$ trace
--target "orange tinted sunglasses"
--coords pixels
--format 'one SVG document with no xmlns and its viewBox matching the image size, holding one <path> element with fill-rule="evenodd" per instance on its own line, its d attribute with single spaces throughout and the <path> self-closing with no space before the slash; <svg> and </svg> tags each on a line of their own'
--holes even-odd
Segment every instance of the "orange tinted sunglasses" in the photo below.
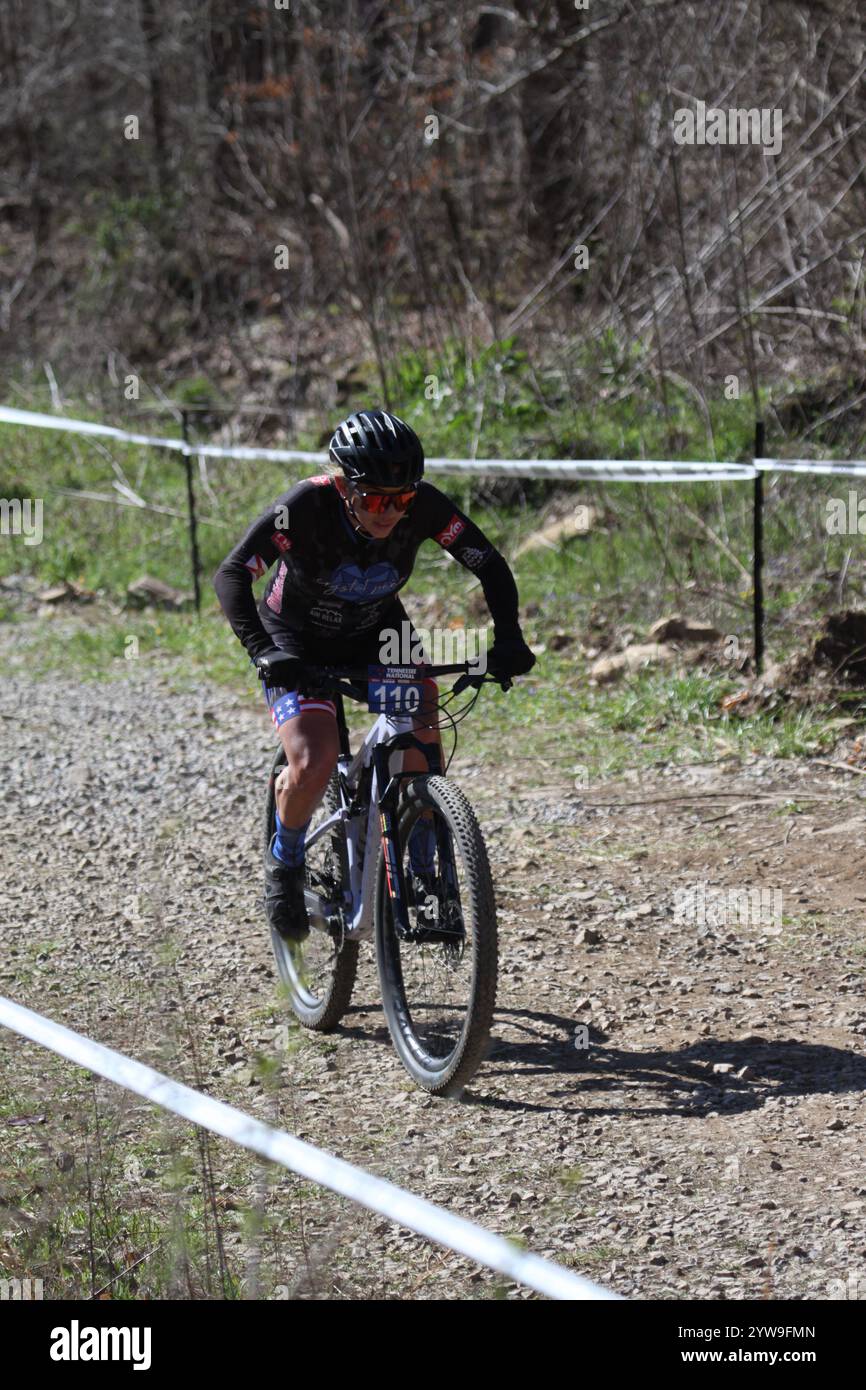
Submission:
<svg viewBox="0 0 866 1390">
<path fill-rule="evenodd" d="M 378 491 L 367 491 L 353 484 L 354 493 L 360 498 L 364 509 L 375 515 L 383 515 L 390 505 L 398 511 L 405 512 L 416 498 L 417 488 L 391 493 L 385 493 Z"/>
</svg>

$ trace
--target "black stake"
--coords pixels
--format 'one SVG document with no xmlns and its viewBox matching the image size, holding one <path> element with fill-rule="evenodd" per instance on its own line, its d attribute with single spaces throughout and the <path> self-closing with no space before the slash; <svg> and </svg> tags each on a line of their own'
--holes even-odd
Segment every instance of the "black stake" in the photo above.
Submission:
<svg viewBox="0 0 866 1390">
<path fill-rule="evenodd" d="M 760 675 L 763 669 L 764 643 L 763 566 L 763 473 L 759 470 L 754 480 L 753 533 L 753 580 L 754 602 L 754 648 L 756 673 Z M 764 457 L 765 441 L 765 428 L 763 420 L 757 420 L 755 427 L 754 455 L 755 459 Z"/>
<path fill-rule="evenodd" d="M 197 521 L 191 455 L 187 452 L 184 456 L 187 489 L 189 537 L 195 608 L 197 615 L 200 615 L 201 603 L 200 578 L 200 563 L 197 538 Z M 185 443 L 189 443 L 188 420 L 188 412 L 184 409 L 182 413 L 182 437 Z"/>
</svg>

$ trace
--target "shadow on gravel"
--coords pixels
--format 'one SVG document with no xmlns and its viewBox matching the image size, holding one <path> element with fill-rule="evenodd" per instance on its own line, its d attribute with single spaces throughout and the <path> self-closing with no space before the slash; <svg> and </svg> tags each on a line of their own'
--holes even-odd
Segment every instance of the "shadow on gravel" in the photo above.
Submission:
<svg viewBox="0 0 866 1390">
<path fill-rule="evenodd" d="M 393 1045 L 381 1008 L 369 1007 L 360 1005 L 349 1007 L 339 1028 L 340 1035 L 362 1042 Z"/>
<path fill-rule="evenodd" d="M 643 1087 L 654 1088 L 660 1103 L 591 1105 L 592 1114 L 701 1116 L 713 1111 L 731 1114 L 759 1108 L 767 1098 L 866 1090 L 866 1057 L 846 1050 L 789 1038 L 770 1038 L 757 1035 L 728 1042 L 709 1037 L 675 1050 L 625 1050 L 609 1045 L 606 1034 L 590 1027 L 588 1049 L 575 1047 L 575 1020 L 550 1013 L 501 1009 L 497 1011 L 498 1028 L 507 1027 L 516 1037 L 494 1039 L 488 1059 L 466 1100 L 493 1108 L 546 1112 L 584 1108 L 590 1094 L 611 1095 Z M 549 1099 L 562 1098 L 561 1105 L 484 1095 L 477 1088 L 493 1078 L 510 1076 L 521 1081 L 534 1074 L 549 1080 L 574 1076 L 569 1089 L 547 1090 Z M 723 1074 L 713 1073 L 715 1064 L 731 1068 Z M 735 1074 L 747 1068 L 742 1078 Z"/>
</svg>

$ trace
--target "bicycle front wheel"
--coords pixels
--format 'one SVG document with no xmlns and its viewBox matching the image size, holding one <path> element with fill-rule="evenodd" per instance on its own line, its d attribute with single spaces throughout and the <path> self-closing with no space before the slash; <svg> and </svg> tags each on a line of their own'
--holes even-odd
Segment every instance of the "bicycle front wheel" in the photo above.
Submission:
<svg viewBox="0 0 866 1390">
<path fill-rule="evenodd" d="M 435 1095 L 458 1096 L 486 1056 L 495 1004 L 498 960 L 496 910 L 489 862 L 481 831 L 467 798 L 452 782 L 440 776 L 420 776 L 405 784 L 400 800 L 398 842 L 410 902 L 408 934 L 401 938 L 395 927 L 383 853 L 379 853 L 375 893 L 375 910 L 377 961 L 385 1013 L 391 1036 L 404 1067 L 419 1085 Z M 427 844 L 432 847 L 423 874 L 414 874 L 410 854 L 410 837 L 421 819 L 427 821 Z"/>
<path fill-rule="evenodd" d="M 339 928 L 323 929 L 313 928 L 305 942 L 299 946 L 284 939 L 275 928 L 270 927 L 271 942 L 279 977 L 286 989 L 292 1011 L 305 1027 L 318 1031 L 332 1031 L 339 1023 L 349 1006 L 357 972 L 359 942 L 346 940 Z M 308 887 L 327 900 L 337 902 L 341 899 L 344 868 L 340 831 L 336 829 L 308 848 L 306 856 L 306 882 Z M 277 756 L 271 775 L 264 822 L 264 844 L 269 845 L 275 829 L 275 781 L 286 761 L 282 748 Z M 308 831 L 308 838 L 320 822 L 338 808 L 340 803 L 336 771 L 332 776 Z"/>
</svg>

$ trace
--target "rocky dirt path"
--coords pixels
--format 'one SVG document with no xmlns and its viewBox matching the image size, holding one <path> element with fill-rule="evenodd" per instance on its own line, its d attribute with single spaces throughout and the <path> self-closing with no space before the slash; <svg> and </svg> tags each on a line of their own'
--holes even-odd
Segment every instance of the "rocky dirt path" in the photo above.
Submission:
<svg viewBox="0 0 866 1390">
<path fill-rule="evenodd" d="M 760 761 L 691 767 L 577 790 L 551 766 L 510 754 L 505 767 L 473 760 L 471 727 L 450 770 L 474 803 L 488 840 L 500 904 L 501 979 L 493 1053 L 460 1104 L 435 1101 L 413 1089 L 389 1044 L 369 948 L 344 1030 L 328 1038 L 288 1033 L 259 907 L 259 808 L 274 739 L 264 713 L 250 700 L 204 685 L 177 692 L 170 669 L 151 661 L 106 684 L 9 679 L 0 688 L 2 892 L 0 992 L 208 1091 L 637 1298 L 832 1298 L 866 1273 L 864 913 L 866 820 L 863 779 L 808 764 Z M 229 1259 L 259 1296 L 451 1298 L 530 1295 L 295 1178 L 262 1170 L 222 1140 L 212 1146 L 216 1202 Z M 82 1171 L 74 1069 L 6 1033 L 0 1036 L 0 1261 L 25 1224 L 43 1221 L 52 1177 Z M 200 1176 L 168 1198 L 169 1127 L 150 1109 L 98 1083 L 114 1138 L 119 1195 L 131 1213 L 201 1200 Z M 68 1236 L 66 1275 L 54 1280 L 53 1297 L 85 1267 L 84 1237 Z M 738 919 L 744 899 L 718 895 L 763 889 L 766 921 Z M 253 1232 L 248 1208 L 267 1211 L 268 1235 Z"/>
</svg>

